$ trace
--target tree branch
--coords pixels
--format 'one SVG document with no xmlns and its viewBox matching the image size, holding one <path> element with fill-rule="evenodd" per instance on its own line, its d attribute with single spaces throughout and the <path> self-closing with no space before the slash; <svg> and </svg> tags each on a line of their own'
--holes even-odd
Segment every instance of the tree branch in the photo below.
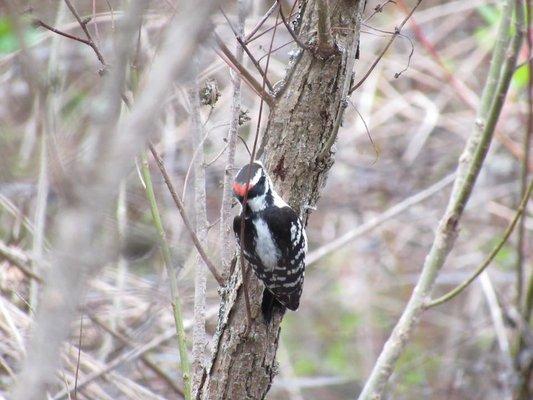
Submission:
<svg viewBox="0 0 533 400">
<path fill-rule="evenodd" d="M 82 43 L 89 46 L 94 49 L 94 47 L 92 46 L 90 41 L 62 31 L 51 26 L 47 24 L 43 21 L 38 19 L 36 19 L 32 22 L 34 26 L 39 27 L 39 26 L 59 35 L 63 36 L 72 40 L 74 40 Z"/>
<path fill-rule="evenodd" d="M 266 85 L 272 93 L 274 91 L 273 87 L 268 78 L 265 71 L 263 70 L 258 61 L 253 55 L 250 51 L 246 44 L 243 40 L 241 35 L 236 31 L 228 17 L 221 7 L 221 12 L 228 23 L 237 41 L 246 53 L 262 77 Z M 241 63 L 242 65 L 242 60 Z"/>
<path fill-rule="evenodd" d="M 285 26 L 289 33 L 293 38 L 296 43 L 303 49 L 307 49 L 307 46 L 303 43 L 301 41 L 296 34 L 292 28 L 289 24 L 283 12 L 281 0 L 276 0 L 279 6 L 279 13 L 282 20 Z"/>
<path fill-rule="evenodd" d="M 393 34 L 384 48 L 378 56 L 374 61 L 371 66 L 359 81 L 353 86 L 349 89 L 349 94 L 353 93 L 356 89 L 360 87 L 372 72 L 379 62 L 383 57 L 386 53 L 394 41 L 396 37 L 400 35 L 403 28 L 406 23 L 423 0 L 418 0 L 414 7 L 413 7 L 411 11 L 404 19 L 398 27 L 396 27 Z"/>
<path fill-rule="evenodd" d="M 317 29 L 318 33 L 318 37 L 317 50 L 320 55 L 326 58 L 330 56 L 335 51 L 335 47 L 334 39 L 331 33 L 330 13 L 329 4 L 328 0 L 316 0 L 316 5 L 318 17 Z"/>
<path fill-rule="evenodd" d="M 190 105 L 190 129 L 194 151 L 198 155 L 193 159 L 194 181 L 194 197 L 196 228 L 196 234 L 203 247 L 207 246 L 207 230 L 208 224 L 206 206 L 206 190 L 204 142 L 204 129 L 201 119 L 201 107 L 199 95 L 198 74 L 198 61 L 196 58 L 192 61 L 195 65 L 193 82 L 188 94 Z M 208 342 L 206 330 L 206 313 L 207 267 L 202 258 L 199 254 L 196 258 L 196 264 L 194 284 L 194 310 L 193 343 L 192 351 L 193 357 L 193 393 L 196 392 L 201 374 L 207 361 L 207 348 Z"/>
<path fill-rule="evenodd" d="M 452 290 L 438 298 L 434 300 L 429 301 L 425 308 L 431 308 L 442 304 L 452 299 L 458 295 L 478 277 L 490 264 L 507 241 L 521 217 L 526 207 L 533 188 L 533 180 L 529 185 L 525 194 L 522 199 L 518 208 L 510 224 L 509 224 L 500 240 L 483 262 L 475 269 L 474 273 L 462 283 Z"/>
<path fill-rule="evenodd" d="M 70 0 L 64 0 L 67 6 L 80 25 L 87 38 L 86 44 L 92 48 L 96 55 L 98 59 L 102 64 L 102 65 L 107 66 L 103 56 L 98 47 L 95 43 L 87 27 L 87 22 L 83 21 L 74 6 Z M 60 32 L 55 32 L 58 33 Z"/>
<path fill-rule="evenodd" d="M 208 256 L 195 232 L 194 228 L 191 223 L 188 217 L 183 204 L 176 192 L 173 186 L 169 176 L 165 168 L 164 163 L 152 144 L 150 142 L 149 148 L 160 170 L 169 191 L 175 203 L 193 242 L 203 260 L 220 286 L 224 286 L 224 281 L 218 272 L 214 264 Z"/>
<path fill-rule="evenodd" d="M 227 47 L 219 36 L 215 33 L 215 40 L 218 46 L 218 51 L 219 55 L 227 64 L 230 67 L 236 72 L 241 75 L 244 81 L 253 89 L 256 94 L 260 97 L 271 107 L 274 103 L 274 99 L 270 93 L 261 88 L 261 85 L 240 62 L 239 63 L 232 53 Z"/>
</svg>

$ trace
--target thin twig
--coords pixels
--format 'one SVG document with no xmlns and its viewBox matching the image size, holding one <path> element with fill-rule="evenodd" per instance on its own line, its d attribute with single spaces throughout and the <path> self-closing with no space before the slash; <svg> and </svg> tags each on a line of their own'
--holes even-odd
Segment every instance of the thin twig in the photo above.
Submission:
<svg viewBox="0 0 533 400">
<path fill-rule="evenodd" d="M 219 55 L 227 64 L 230 67 L 236 72 L 241 75 L 243 79 L 253 91 L 271 107 L 274 103 L 274 99 L 271 94 L 267 92 L 242 64 L 238 62 L 234 55 L 232 53 L 227 47 L 219 36 L 215 33 L 215 40 L 218 46 L 217 52 Z"/>
<path fill-rule="evenodd" d="M 352 99 L 348 99 L 349 104 L 352 106 L 358 115 L 364 126 L 368 137 L 371 143 L 376 156 L 375 160 L 371 163 L 371 165 L 375 164 L 378 160 L 380 155 L 379 150 L 375 143 L 373 139 L 369 128 L 366 121 L 361 113 L 355 105 L 351 100 Z"/>
<path fill-rule="evenodd" d="M 211 160 L 204 162 L 204 167 L 208 167 L 215 163 L 226 151 L 228 148 L 228 143 L 225 143 L 223 147 Z"/>
<path fill-rule="evenodd" d="M 246 45 L 247 44 L 258 39 L 274 29 L 280 25 L 283 24 L 283 21 L 276 21 L 276 22 L 273 26 L 266 29 L 254 37 L 247 36 L 248 39 L 249 37 L 249 40 L 245 40 Z M 292 18 L 296 13 L 293 13 L 294 6 L 295 6 L 298 0 L 295 0 L 295 1 L 291 10 L 291 12 L 288 18 Z M 276 4 L 276 8 L 277 6 L 277 2 Z"/>
<path fill-rule="evenodd" d="M 34 19 L 33 21 L 33 25 L 37 27 L 39 27 L 39 26 L 59 35 L 63 36 L 72 40 L 74 40 L 80 42 L 84 44 L 92 47 L 92 46 L 90 41 L 62 31 L 49 25 L 43 21 L 39 19 Z"/>
<path fill-rule="evenodd" d="M 424 48 L 440 67 L 442 72 L 445 76 L 450 85 L 454 88 L 456 93 L 461 100 L 474 111 L 477 109 L 477 100 L 471 89 L 466 86 L 464 82 L 460 81 L 450 69 L 446 61 L 440 55 L 433 44 L 429 41 L 423 31 L 414 18 L 410 18 L 409 23 L 414 35 Z M 398 0 L 399 7 L 407 14 L 409 13 L 409 9 L 403 0 Z M 506 3 L 504 3 L 501 12 L 506 12 Z"/>
<path fill-rule="evenodd" d="M 253 55 L 249 49 L 246 44 L 242 39 L 241 35 L 236 31 L 228 17 L 221 7 L 220 10 L 226 20 L 232 31 L 237 41 L 246 53 L 262 77 L 271 92 L 275 91 L 274 90 L 272 85 L 268 79 L 266 72 L 262 68 L 258 61 Z M 241 63 L 242 65 L 242 60 Z"/>
<path fill-rule="evenodd" d="M 400 32 L 398 33 L 380 29 L 364 24 L 364 26 L 375 31 L 386 34 L 387 35 L 392 35 L 396 34 L 400 37 L 408 41 L 410 46 L 410 50 L 406 66 L 400 71 L 395 73 L 394 76 L 396 78 L 400 77 L 403 73 L 409 69 L 411 62 L 412 57 L 414 53 L 415 47 L 413 41 L 410 37 L 405 35 Z M 369 34 L 372 32 L 364 32 Z M 413 20 L 410 21 L 413 22 Z"/>
<path fill-rule="evenodd" d="M 293 38 L 296 43 L 303 49 L 307 49 L 307 46 L 303 43 L 300 40 L 292 28 L 289 24 L 283 12 L 281 0 L 276 0 L 279 6 L 279 15 L 281 18 L 288 31 Z M 277 25 L 277 20 L 276 22 L 276 27 Z"/>
<path fill-rule="evenodd" d="M 520 203 L 519 207 L 516 212 L 515 215 L 497 244 L 485 259 L 475 270 L 473 274 L 462 283 L 452 290 L 438 298 L 434 300 L 429 301 L 425 308 L 431 308 L 442 304 L 452 299 L 458 295 L 484 271 L 490 264 L 507 241 L 521 217 L 526 207 L 533 188 L 533 180 L 527 188 L 527 190 Z"/>
<path fill-rule="evenodd" d="M 402 29 L 406 23 L 423 0 L 418 0 L 417 2 L 398 27 L 396 27 L 393 34 L 384 48 L 361 79 L 355 85 L 350 88 L 349 93 L 350 94 L 362 85 L 364 82 L 372 72 L 379 62 L 383 57 L 390 47 L 394 41 L 396 37 L 400 35 Z"/>
<path fill-rule="evenodd" d="M 98 47 L 95 43 L 87 27 L 87 22 L 81 19 L 79 14 L 70 0 L 64 0 L 67 6 L 80 25 L 87 38 L 87 44 L 92 48 L 100 62 L 106 67 L 106 63 L 104 58 Z"/>
<path fill-rule="evenodd" d="M 152 144 L 150 142 L 149 148 L 163 177 L 169 191 L 175 203 L 194 244 L 202 258 L 220 286 L 224 286 L 224 281 L 218 272 L 214 264 L 210 259 L 200 242 L 187 215 L 183 204 L 176 192 L 173 186 L 169 176 L 165 168 L 164 163 Z"/>
<path fill-rule="evenodd" d="M 277 1 L 274 1 L 274 2 L 267 12 L 264 15 L 261 19 L 256 25 L 250 32 L 249 34 L 245 36 L 244 41 L 247 45 L 249 41 L 251 41 L 253 37 L 266 21 L 273 13 L 275 10 L 277 6 Z"/>
<path fill-rule="evenodd" d="M 384 3 L 376 5 L 373 11 L 367 18 L 363 20 L 363 24 L 367 22 L 374 17 L 377 13 L 381 13 L 386 5 L 391 4 L 395 4 L 397 3 L 393 0 L 388 0 L 384 2 Z"/>
</svg>

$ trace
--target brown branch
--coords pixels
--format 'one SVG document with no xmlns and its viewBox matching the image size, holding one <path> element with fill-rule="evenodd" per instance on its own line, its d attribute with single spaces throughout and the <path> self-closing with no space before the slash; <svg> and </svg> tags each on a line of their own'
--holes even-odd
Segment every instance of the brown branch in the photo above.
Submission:
<svg viewBox="0 0 533 400">
<path fill-rule="evenodd" d="M 245 335 L 247 336 L 251 328 L 252 321 L 249 292 L 248 289 L 248 276 L 246 273 L 244 258 L 244 252 L 243 247 L 245 242 L 244 237 L 245 232 L 244 231 L 245 224 L 244 223 L 246 206 L 247 206 L 249 188 L 251 177 L 251 167 L 255 159 L 262 117 L 263 107 L 263 99 L 261 99 L 260 104 L 256 129 L 252 151 L 250 158 L 249 167 L 250 165 L 246 186 L 245 195 L 243 200 L 241 213 L 242 221 L 240 227 L 240 242 L 243 244 L 240 248 L 240 262 L 243 286 L 247 319 L 248 323 L 246 328 Z M 280 13 L 280 11 L 276 18 L 276 24 L 271 38 L 265 70 L 268 71 L 270 61 L 270 57 L 277 28 L 277 24 Z M 262 87 L 264 91 L 266 82 L 263 78 Z"/>
<path fill-rule="evenodd" d="M 388 0 L 383 3 L 375 6 L 373 11 L 368 17 L 363 20 L 363 23 L 365 23 L 369 21 L 371 19 L 377 14 L 382 12 L 385 6 L 392 3 L 392 4 L 396 4 L 397 3 L 393 0 Z"/>
<path fill-rule="evenodd" d="M 79 14 L 70 0 L 64 0 L 67 6 L 80 25 L 87 38 L 87 44 L 92 48 L 100 62 L 106 67 L 106 63 L 103 56 L 98 47 L 95 43 L 87 27 L 87 21 L 82 20 Z"/>
<path fill-rule="evenodd" d="M 247 46 L 233 26 L 231 22 L 221 7 L 220 10 L 234 34 L 235 38 L 246 53 L 262 77 L 271 92 L 274 91 L 273 87 L 267 76 L 265 71 L 262 68 L 257 60 L 253 55 Z"/>
<path fill-rule="evenodd" d="M 307 49 L 307 46 L 303 43 L 300 40 L 289 24 L 283 12 L 281 0 L 276 0 L 279 6 L 279 14 L 282 20 L 288 31 L 293 38 L 296 43 L 303 49 Z"/>
<path fill-rule="evenodd" d="M 152 144 L 150 142 L 149 148 L 163 177 L 169 191 L 177 207 L 194 244 L 203 260 L 214 277 L 220 286 L 224 286 L 224 281 L 218 272 L 214 264 L 210 259 L 200 242 L 188 217 L 183 204 L 176 192 L 162 160 Z"/>
<path fill-rule="evenodd" d="M 247 36 L 245 37 L 250 39 L 245 40 L 246 45 L 247 44 L 258 39 L 274 29 L 280 25 L 283 24 L 283 21 L 277 21 L 273 26 L 266 29 L 254 37 Z M 289 18 L 291 18 L 297 13 L 293 13 L 291 9 L 291 14 L 290 12 Z M 294 5 L 296 4 L 297 1 L 295 1 Z M 293 5 L 293 9 L 295 8 L 294 7 Z M 276 5 L 277 7 L 277 2 Z"/>
<path fill-rule="evenodd" d="M 227 65 L 240 75 L 243 79 L 253 91 L 271 107 L 274 103 L 274 99 L 271 94 L 264 90 L 259 83 L 250 73 L 235 57 L 232 53 L 227 47 L 219 36 L 215 33 L 215 40 L 218 46 L 218 51 L 217 52 L 221 58 L 225 61 Z"/>
<path fill-rule="evenodd" d="M 68 33 L 62 31 L 51 26 L 47 24 L 43 21 L 39 19 L 34 19 L 32 23 L 34 26 L 39 27 L 39 26 L 48 30 L 52 32 L 73 40 L 77 41 L 92 47 L 91 42 L 87 40 Z"/>
<path fill-rule="evenodd" d="M 252 40 L 253 37 L 270 16 L 272 15 L 275 10 L 277 6 L 277 1 L 274 1 L 274 2 L 267 12 L 266 12 L 262 18 L 245 38 L 244 37 L 244 41 L 247 45 L 249 43 L 248 42 Z"/>
<path fill-rule="evenodd" d="M 406 23 L 423 0 L 418 0 L 414 7 L 411 10 L 398 27 L 396 27 L 393 34 L 384 48 L 379 55 L 374 61 L 369 69 L 364 75 L 362 79 L 349 89 L 349 94 L 350 94 L 362 85 L 375 68 L 379 62 L 383 57 L 386 53 L 394 41 L 396 37 L 400 35 L 402 29 Z"/>
</svg>

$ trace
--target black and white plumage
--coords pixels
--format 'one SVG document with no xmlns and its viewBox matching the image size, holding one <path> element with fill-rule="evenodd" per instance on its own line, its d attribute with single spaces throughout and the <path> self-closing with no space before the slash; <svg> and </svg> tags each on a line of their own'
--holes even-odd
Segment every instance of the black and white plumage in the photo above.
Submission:
<svg viewBox="0 0 533 400">
<path fill-rule="evenodd" d="M 260 162 L 256 161 L 243 167 L 238 173 L 233 184 L 233 193 L 242 205 L 247 192 L 246 207 L 242 208 L 240 215 L 236 216 L 233 223 L 233 229 L 239 244 L 242 248 L 245 257 L 251 265 L 256 275 L 266 285 L 263 293 L 262 310 L 265 321 L 270 322 L 274 308 L 295 310 L 298 308 L 304 280 L 305 264 L 305 257 L 307 250 L 307 239 L 302 222 L 294 210 L 274 191 L 272 182 Z M 241 242 L 241 225 L 244 220 L 244 246 Z"/>
</svg>

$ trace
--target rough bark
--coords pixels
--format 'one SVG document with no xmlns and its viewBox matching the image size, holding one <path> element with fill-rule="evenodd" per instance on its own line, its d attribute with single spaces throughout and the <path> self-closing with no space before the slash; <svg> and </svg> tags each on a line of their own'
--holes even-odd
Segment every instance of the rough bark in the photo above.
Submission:
<svg viewBox="0 0 533 400">
<path fill-rule="evenodd" d="M 324 153 L 324 147 L 331 136 L 336 134 L 338 117 L 346 104 L 345 96 L 352 77 L 353 56 L 358 42 L 363 1 L 350 0 L 339 0 L 331 10 L 331 24 L 338 49 L 333 55 L 326 59 L 320 58 L 313 50 L 316 39 L 317 14 L 312 2 L 303 8 L 299 36 L 308 45 L 308 49 L 302 50 L 294 58 L 286 76 L 276 96 L 276 100 L 270 112 L 269 119 L 261 147 L 264 151 L 263 161 L 269 172 L 279 193 L 307 220 L 308 210 L 316 204 L 330 168 L 333 163 L 333 154 L 328 151 Z M 204 374 L 197 395 L 197 399 L 224 400 L 237 399 L 241 400 L 264 399 L 277 372 L 275 357 L 278 344 L 282 315 L 276 314 L 270 324 L 266 325 L 260 313 L 260 306 L 263 286 L 252 273 L 248 273 L 248 288 L 251 302 L 252 322 L 249 332 L 246 336 L 246 314 L 240 269 L 236 268 L 227 287 L 223 290 L 217 330 L 215 334 L 211 364 Z"/>
</svg>

